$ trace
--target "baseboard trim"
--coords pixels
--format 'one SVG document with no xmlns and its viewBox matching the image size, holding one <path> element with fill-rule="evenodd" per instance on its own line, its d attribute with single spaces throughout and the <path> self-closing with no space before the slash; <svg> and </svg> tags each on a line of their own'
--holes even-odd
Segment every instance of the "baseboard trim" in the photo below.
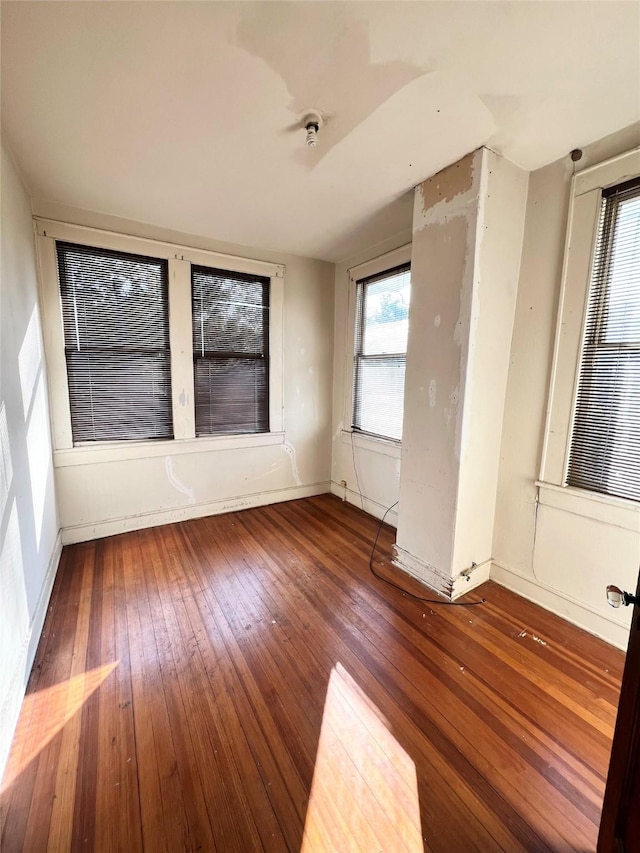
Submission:
<svg viewBox="0 0 640 853">
<path fill-rule="evenodd" d="M 377 518 L 381 519 L 387 512 L 384 522 L 395 528 L 397 527 L 397 510 L 392 510 L 388 511 L 389 507 L 379 502 L 367 497 L 332 480 L 330 484 L 330 490 L 332 494 Z"/>
<path fill-rule="evenodd" d="M 395 556 L 392 562 L 395 566 L 416 579 L 447 599 L 452 599 L 453 584 L 451 576 L 443 574 L 439 570 L 416 557 L 397 545 L 393 545 Z"/>
<path fill-rule="evenodd" d="M 36 608 L 27 634 L 24 638 L 18 659 L 16 663 L 8 693 L 0 711 L 0 781 L 3 777 L 11 745 L 38 645 L 42 632 L 62 552 L 62 538 L 60 530 L 55 541 Z"/>
<path fill-rule="evenodd" d="M 452 598 L 453 600 L 472 591 L 490 579 L 492 561 L 489 559 L 471 569 L 468 574 L 462 575 L 458 575 L 453 581 Z"/>
<path fill-rule="evenodd" d="M 494 561 L 491 566 L 490 576 L 492 580 L 603 640 L 626 652 L 629 635 L 629 627 L 610 616 L 572 598 L 566 594 L 534 578 L 527 576 L 516 570 L 508 568 Z"/>
<path fill-rule="evenodd" d="M 198 503 L 175 508 L 97 522 L 62 527 L 62 544 L 73 544 L 136 530 L 202 517 L 230 512 L 327 493 L 330 489 L 329 480 L 316 483 Z"/>
</svg>

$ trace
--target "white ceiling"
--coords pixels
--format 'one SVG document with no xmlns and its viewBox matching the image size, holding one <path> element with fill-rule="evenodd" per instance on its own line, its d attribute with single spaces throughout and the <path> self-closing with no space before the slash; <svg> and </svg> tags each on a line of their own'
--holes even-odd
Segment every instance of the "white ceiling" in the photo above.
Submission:
<svg viewBox="0 0 640 853">
<path fill-rule="evenodd" d="M 2 125 L 34 198 L 71 205 L 222 240 L 332 260 L 340 259 L 411 225 L 411 186 L 484 143 L 531 170 L 640 119 L 640 4 L 606 2 L 41 2 L 2 3 Z M 312 106 L 330 116 L 316 149 L 306 149 L 298 120 Z"/>
</svg>

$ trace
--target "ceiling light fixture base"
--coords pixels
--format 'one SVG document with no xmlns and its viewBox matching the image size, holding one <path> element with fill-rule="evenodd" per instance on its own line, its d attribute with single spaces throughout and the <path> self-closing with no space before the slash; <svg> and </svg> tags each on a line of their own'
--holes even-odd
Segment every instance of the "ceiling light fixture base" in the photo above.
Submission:
<svg viewBox="0 0 640 853">
<path fill-rule="evenodd" d="M 315 147 L 317 143 L 317 136 L 318 132 L 325 122 L 322 116 L 316 111 L 309 111 L 302 120 L 302 125 L 306 131 L 306 143 L 308 147 Z"/>
</svg>

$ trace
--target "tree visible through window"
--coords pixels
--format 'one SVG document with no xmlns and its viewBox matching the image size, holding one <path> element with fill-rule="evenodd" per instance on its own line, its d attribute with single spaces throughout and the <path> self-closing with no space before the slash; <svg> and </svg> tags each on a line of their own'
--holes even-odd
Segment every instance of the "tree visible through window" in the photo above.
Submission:
<svg viewBox="0 0 640 853">
<path fill-rule="evenodd" d="M 193 266 L 192 271 L 192 303 L 196 436 L 224 433 L 256 433 L 269 431 L 269 279 L 222 270 Z"/>
<path fill-rule="evenodd" d="M 165 260 L 59 242 L 57 248 L 73 443 L 107 440 L 173 438 L 171 398 L 168 302 L 168 268 Z"/>
<path fill-rule="evenodd" d="M 400 441 L 402 433 L 404 386 L 410 293 L 410 266 L 407 264 L 357 282 L 356 307 L 356 332 L 355 336 L 353 429 Z"/>
</svg>

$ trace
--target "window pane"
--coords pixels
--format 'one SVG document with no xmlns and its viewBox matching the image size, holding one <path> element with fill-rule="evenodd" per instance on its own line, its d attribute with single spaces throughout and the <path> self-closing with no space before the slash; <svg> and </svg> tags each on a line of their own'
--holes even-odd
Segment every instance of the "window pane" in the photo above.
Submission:
<svg viewBox="0 0 640 853">
<path fill-rule="evenodd" d="M 196 410 L 196 432 L 197 436 L 221 433 L 255 433 L 268 431 L 267 384 L 267 364 L 265 360 L 249 359 L 209 359 L 196 359 L 195 366 Z"/>
<path fill-rule="evenodd" d="M 354 383 L 353 428 L 399 441 L 402 433 L 404 385 L 410 292 L 410 265 L 406 265 L 357 282 L 356 299 L 356 325 L 354 363 Z"/>
<path fill-rule="evenodd" d="M 410 270 L 403 270 L 371 283 L 365 285 L 364 304 L 365 319 L 363 333 L 362 351 L 364 355 L 383 354 L 396 354 L 406 352 L 408 329 L 408 316 L 410 296 Z"/>
<path fill-rule="evenodd" d="M 118 349 L 125 345 L 130 348 L 161 349 L 169 345 L 166 274 L 166 262 L 60 243 L 58 249 L 66 347 L 80 350 L 104 347 Z"/>
<path fill-rule="evenodd" d="M 637 261 L 640 256 L 640 196 L 620 202 L 618 207 L 611 251 L 609 289 L 606 311 L 605 341 L 609 343 L 616 342 L 640 342 L 640 299 L 638 299 L 638 280 L 640 276 L 640 266 Z"/>
<path fill-rule="evenodd" d="M 70 400 L 73 417 L 73 435 L 83 441 L 90 440 L 102 441 L 123 438 L 140 440 L 171 437 L 168 406 L 170 398 L 170 357 L 168 352 L 150 353 L 120 353 L 112 351 L 108 352 L 71 352 L 67 354 Z"/>
<path fill-rule="evenodd" d="M 359 401 L 357 407 L 357 429 L 400 441 L 402 433 L 405 363 L 405 358 L 384 358 L 368 359 L 364 357 L 359 360 L 358 370 L 359 378 Z"/>
<path fill-rule="evenodd" d="M 87 441 L 172 438 L 172 428 L 168 304 L 168 270 L 167 261 L 59 242 L 57 247 L 73 439 L 75 443 Z"/>
<path fill-rule="evenodd" d="M 566 482 L 570 485 L 640 501 L 640 180 L 604 192 L 593 266 Z"/>
<path fill-rule="evenodd" d="M 402 432 L 404 385 L 410 292 L 410 265 L 405 265 L 357 283 L 355 352 L 354 357 L 354 393 L 353 428 L 395 440 L 400 440 Z"/>
<path fill-rule="evenodd" d="M 203 267 L 192 267 L 192 312 L 195 385 L 196 436 L 220 433 L 248 433 L 268 431 L 268 401 L 269 279 Z"/>
<path fill-rule="evenodd" d="M 194 267 L 192 273 L 194 350 L 202 354 L 209 352 L 249 353 L 263 354 L 267 346 L 266 335 L 268 327 L 268 280 L 241 276 L 223 271 Z"/>
</svg>

